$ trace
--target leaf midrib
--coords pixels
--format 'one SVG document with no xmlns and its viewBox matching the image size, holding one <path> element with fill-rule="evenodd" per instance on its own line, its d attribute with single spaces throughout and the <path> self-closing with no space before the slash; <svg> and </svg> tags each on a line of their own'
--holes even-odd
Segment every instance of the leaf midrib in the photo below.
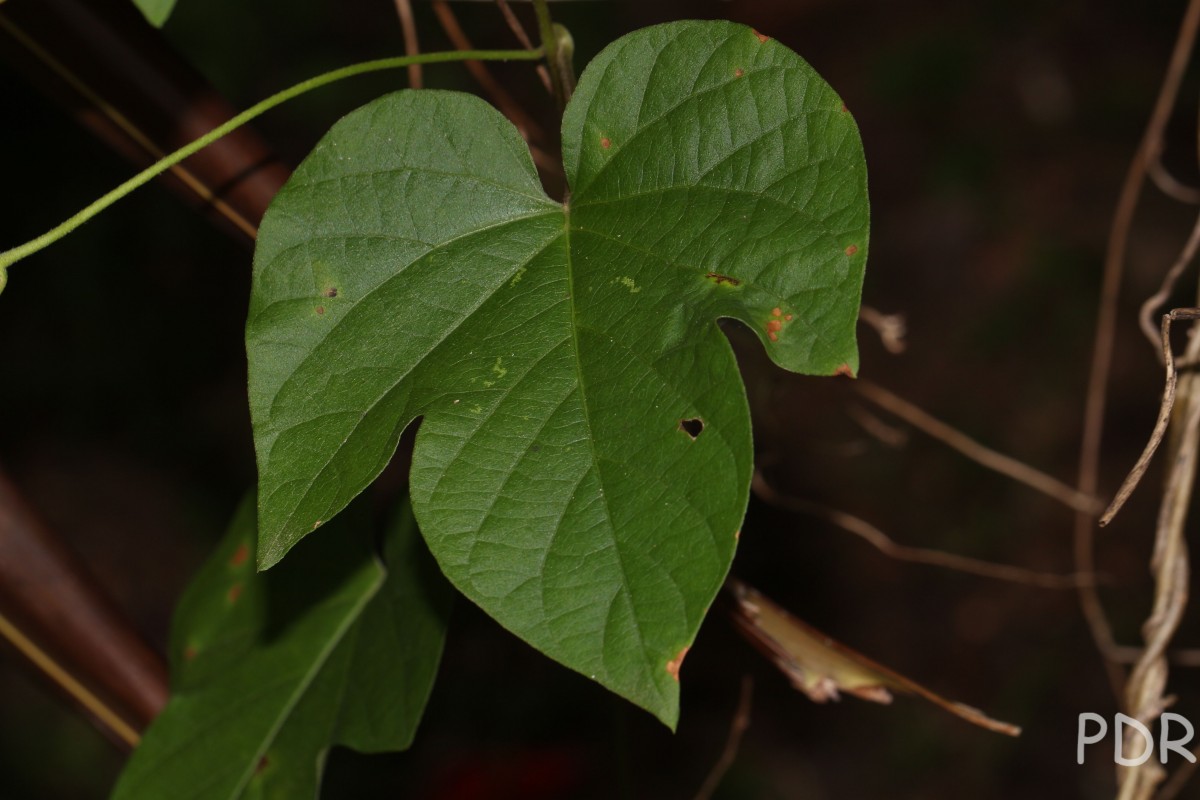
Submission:
<svg viewBox="0 0 1200 800">
<path fill-rule="evenodd" d="M 632 626 L 638 637 L 645 673 L 659 700 L 663 700 L 662 693 L 649 668 L 649 654 L 637 608 L 629 591 L 630 577 L 623 558 L 620 543 L 613 532 L 615 528 L 607 494 L 604 490 L 604 480 L 596 447 L 584 378 L 578 332 L 581 326 L 577 323 L 576 298 L 572 250 L 570 201 L 563 203 L 563 229 L 562 236 L 565 247 L 572 349 L 574 353 L 573 363 L 579 388 L 581 409 L 586 430 L 589 453 L 600 485 L 600 494 L 616 560 L 623 579 L 618 589 L 618 595 L 623 594 L 629 604 Z M 548 555 L 551 547 L 547 547 L 543 557 L 543 565 Z M 608 664 L 602 659 L 605 671 L 609 672 Z M 554 536 L 562 526 L 556 526 Z"/>
</svg>

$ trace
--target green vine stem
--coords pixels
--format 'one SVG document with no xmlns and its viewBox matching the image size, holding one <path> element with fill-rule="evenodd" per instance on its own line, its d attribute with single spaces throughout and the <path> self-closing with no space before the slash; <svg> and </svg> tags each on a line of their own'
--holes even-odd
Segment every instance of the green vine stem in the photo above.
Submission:
<svg viewBox="0 0 1200 800">
<path fill-rule="evenodd" d="M 573 64 L 574 44 L 572 36 L 565 27 L 552 21 L 546 0 L 533 0 L 539 26 L 539 32 L 550 73 L 553 93 L 558 102 L 560 111 L 564 109 L 574 90 L 575 80 Z"/>
<path fill-rule="evenodd" d="M 373 72 L 407 67 L 416 64 L 427 64 L 470 60 L 485 61 L 522 60 L 531 61 L 543 58 L 544 50 L 539 48 L 534 50 L 485 50 L 437 52 L 367 61 L 337 69 L 309 79 L 281 91 L 257 103 L 201 137 L 168 155 L 99 198 L 51 230 L 23 244 L 0 253 L 0 293 L 6 285 L 8 267 L 56 242 L 125 196 L 205 147 L 269 110 L 300 95 L 346 78 Z"/>
</svg>

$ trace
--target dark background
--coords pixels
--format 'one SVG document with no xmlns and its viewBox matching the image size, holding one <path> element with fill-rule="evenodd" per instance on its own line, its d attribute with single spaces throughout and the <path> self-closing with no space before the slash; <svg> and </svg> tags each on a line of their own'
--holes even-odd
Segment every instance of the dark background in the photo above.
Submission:
<svg viewBox="0 0 1200 800">
<path fill-rule="evenodd" d="M 1177 3 L 758 0 L 595 0 L 552 5 L 576 37 L 578 69 L 606 43 L 634 27 L 687 17 L 723 17 L 753 25 L 798 51 L 840 92 L 861 127 L 870 172 L 873 230 L 864 301 L 909 320 L 908 352 L 894 357 L 863 327 L 861 375 L 912 400 L 970 435 L 1070 482 L 1075 472 L 1102 254 L 1119 186 L 1157 92 L 1183 8 Z M 413 751 L 391 756 L 331 755 L 326 797 L 507 798 L 691 798 L 722 750 L 744 673 L 755 681 L 751 724 L 718 798 L 1105 798 L 1114 795 L 1110 745 L 1092 747 L 1085 767 L 1075 765 L 1076 715 L 1117 709 L 1072 591 L 1036 588 L 893 561 L 824 521 L 772 509 L 752 499 L 734 571 L 805 620 L 931 688 L 1025 728 L 1016 741 L 977 728 L 907 696 L 884 708 L 852 698 L 820 707 L 797 693 L 714 612 L 683 667 L 683 713 L 677 734 L 509 636 L 464 600 L 456 606 L 441 674 Z M 49 250 L 14 268 L 0 304 L 0 461 L 151 641 L 164 643 L 174 602 L 254 478 L 242 340 L 251 252 L 206 224 L 162 188 L 151 185 Z M 868 436 L 846 412 L 863 404 L 848 381 L 791 376 L 776 370 L 742 332 L 733 330 L 753 405 L 760 464 L 779 488 L 864 517 L 900 541 L 1053 572 L 1071 573 L 1071 511 L 966 460 L 914 430 L 900 449 Z M 164 34 L 239 108 L 322 70 L 403 50 L 392 3 L 182 0 Z M 0 248 L 37 235 L 128 176 L 132 169 L 0 62 Z M 123 756 L 64 706 L 6 649 L 0 651 L 0 798 L 94 798 L 107 794 Z M 1149 188 L 1135 227 L 1123 297 L 1102 475 L 1106 492 L 1115 488 L 1150 432 L 1161 386 L 1161 371 L 1133 320 L 1185 239 L 1195 212 Z M 1159 473 L 1156 468 L 1116 524 L 1098 536 L 1104 598 L 1121 642 L 1135 645 L 1151 596 L 1148 565 Z M 405 81 L 400 72 L 339 83 L 272 112 L 255 125 L 289 163 L 297 163 L 337 117 Z M 1168 131 L 1166 163 L 1181 180 L 1196 184 L 1196 73 L 1191 70 Z M 497 11 L 489 3 L 457 3 L 458 17 L 479 46 L 514 47 Z M 497 69 L 510 90 L 553 131 L 552 104 L 526 64 Z M 1174 710 L 1200 723 L 1197 673 L 1175 667 L 1169 688 L 1181 697 Z M 426 85 L 476 90 L 460 65 L 426 67 Z M 448 48 L 426 4 L 416 3 L 423 49 Z M 1176 640 L 1200 645 L 1191 613 Z M 1187 281 L 1173 305 L 1190 305 L 1195 281 Z"/>
</svg>

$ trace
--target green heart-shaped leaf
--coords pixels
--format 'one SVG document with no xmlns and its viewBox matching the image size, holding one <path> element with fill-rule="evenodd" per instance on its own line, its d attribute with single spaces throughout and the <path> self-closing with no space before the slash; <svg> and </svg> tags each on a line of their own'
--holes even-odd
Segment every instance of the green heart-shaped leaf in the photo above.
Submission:
<svg viewBox="0 0 1200 800">
<path fill-rule="evenodd" d="M 131 758 L 113 795 L 114 800 L 173 798 L 315 798 L 326 751 L 337 743 L 364 752 L 406 749 L 411 743 L 437 672 L 452 593 L 422 547 L 411 514 L 405 509 L 390 527 L 383 546 L 387 572 L 372 553 L 369 516 L 351 511 L 298 550 L 288 563 L 268 573 L 256 573 L 251 555 L 255 545 L 254 505 L 245 503 L 217 551 L 198 574 L 177 608 L 172 634 L 172 697 Z"/>
<path fill-rule="evenodd" d="M 335 125 L 278 195 L 260 230 L 247 335 L 251 406 L 260 471 L 260 566 L 271 566 L 300 538 L 333 516 L 384 469 L 404 428 L 421 415 L 411 475 L 412 505 L 431 549 L 449 580 L 499 622 L 546 653 L 674 724 L 678 713 L 677 669 L 729 567 L 748 495 L 753 453 L 746 399 L 731 349 L 716 325 L 720 317 L 738 318 L 756 332 L 776 364 L 818 376 L 856 370 L 854 334 L 867 241 L 866 172 L 857 129 L 839 98 L 797 54 L 741 25 L 684 21 L 638 31 L 609 46 L 585 71 L 563 121 L 564 161 L 572 192 L 565 205 L 543 194 L 528 151 L 513 126 L 478 98 L 445 92 L 400 92 L 374 101 Z"/>
</svg>

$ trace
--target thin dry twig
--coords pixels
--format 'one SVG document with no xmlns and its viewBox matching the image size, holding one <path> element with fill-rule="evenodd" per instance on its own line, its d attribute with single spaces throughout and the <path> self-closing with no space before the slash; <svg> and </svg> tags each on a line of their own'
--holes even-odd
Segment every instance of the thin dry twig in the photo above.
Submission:
<svg viewBox="0 0 1200 800">
<path fill-rule="evenodd" d="M 1175 666 L 1186 668 L 1193 668 L 1200 667 L 1200 648 L 1182 648 L 1168 651 L 1166 655 L 1169 663 Z M 1135 664 L 1142 656 L 1144 651 L 1142 647 L 1118 646 L 1112 654 L 1115 660 L 1128 664 Z"/>
<path fill-rule="evenodd" d="M 888 447 L 901 448 L 907 444 L 909 437 L 906 429 L 890 425 L 858 404 L 847 407 L 847 415 L 869 434 Z"/>
<path fill-rule="evenodd" d="M 747 674 L 742 677 L 739 699 L 722 752 L 695 796 L 695 800 L 709 800 L 715 792 L 736 758 L 743 736 L 750 726 L 754 684 L 751 676 Z"/>
<path fill-rule="evenodd" d="M 1046 573 L 1012 565 L 998 564 L 942 551 L 898 544 L 880 529 L 860 518 L 801 498 L 782 494 L 774 489 L 759 472 L 755 471 L 752 481 L 752 489 L 757 497 L 772 506 L 821 518 L 840 528 L 865 540 L 886 556 L 902 561 L 925 564 L 994 579 L 1053 589 L 1075 588 L 1082 582 L 1092 580 L 1091 576 Z"/>
<path fill-rule="evenodd" d="M 1136 153 L 1130 164 L 1121 191 L 1107 246 L 1098 309 L 1097 326 L 1085 404 L 1077 489 L 1082 495 L 1093 496 L 1098 492 L 1100 452 L 1114 339 L 1119 291 L 1131 227 L 1148 169 L 1162 150 L 1163 132 L 1178 95 L 1179 87 L 1193 48 L 1200 19 L 1200 0 L 1189 0 L 1158 97 Z M 1080 604 L 1094 641 L 1104 660 L 1109 679 L 1116 696 L 1120 699 L 1125 676 L 1123 668 L 1109 656 L 1115 645 L 1114 637 L 1096 587 L 1089 584 L 1078 587 Z M 1094 574 L 1095 527 L 1092 515 L 1081 511 L 1076 514 L 1073 535 L 1076 572 Z"/>
<path fill-rule="evenodd" d="M 1179 625 L 1186 607 L 1190 571 L 1184 529 L 1200 455 L 1200 375 L 1189 373 L 1182 382 L 1179 393 L 1183 404 L 1181 431 L 1171 440 L 1171 468 L 1165 488 L 1156 531 L 1155 546 L 1151 566 L 1155 579 L 1154 608 L 1143 626 L 1145 645 L 1142 656 L 1132 670 L 1127 683 L 1125 699 L 1131 716 L 1148 727 L 1171 702 L 1164 694 L 1169 672 L 1167 648 Z M 1140 765 L 1121 768 L 1118 773 L 1120 800 L 1148 800 L 1166 776 L 1164 768 L 1153 758 Z M 1187 351 L 1188 358 L 1200 355 L 1200 336 L 1193 336 Z M 1141 752 L 1132 746 L 1132 737 L 1126 736 L 1126 751 L 1135 757 Z"/>
<path fill-rule="evenodd" d="M 1174 309 L 1162 317 L 1160 332 L 1161 355 L 1166 369 L 1164 390 L 1157 419 L 1148 443 L 1131 471 L 1122 484 L 1111 503 L 1099 520 L 1099 526 L 1106 526 L 1121 509 L 1144 475 L 1168 428 L 1177 392 L 1177 371 L 1170 340 L 1170 324 L 1176 320 L 1200 320 L 1200 308 Z"/>
<path fill-rule="evenodd" d="M 546 142 L 546 135 L 542 128 L 492 75 L 487 66 L 479 61 L 466 61 L 464 64 L 473 77 L 496 106 L 518 129 L 528 142 Z M 442 28 L 456 49 L 461 50 L 473 50 L 474 46 L 461 27 L 451 7 L 443 0 L 433 0 L 432 7 Z"/>
<path fill-rule="evenodd" d="M 14 624 L 0 613 L 0 640 L 6 640 L 56 685 L 73 699 L 109 731 L 132 749 L 140 743 L 140 735 L 135 726 L 122 717 L 120 713 L 91 691 L 72 675 L 71 671 L 31 640 Z"/>
<path fill-rule="evenodd" d="M 1052 477 L 1020 461 L 986 447 L 888 390 L 862 379 L 855 383 L 855 388 L 867 399 L 979 464 L 1036 490 L 1079 512 L 1095 516 L 1103 506 L 1102 501 L 1092 495 L 1083 493 Z"/>
<path fill-rule="evenodd" d="M 899 354 L 904 352 L 907 346 L 904 338 L 906 334 L 906 321 L 904 316 L 900 314 L 884 314 L 872 306 L 862 305 L 860 309 L 859 321 L 874 329 L 878 334 L 885 349 L 892 354 Z"/>
<path fill-rule="evenodd" d="M 505 0 L 495 0 L 508 25 L 521 45 L 528 50 L 533 50 L 535 47 L 517 16 Z M 549 72 L 544 64 L 539 64 L 536 70 L 547 92 L 553 95 L 553 87 Z"/>
<path fill-rule="evenodd" d="M 394 0 L 396 8 L 402 27 L 406 55 L 411 56 L 419 55 L 420 50 L 419 41 L 410 0 Z M 407 68 L 409 79 L 410 88 L 419 89 L 423 88 L 422 66 L 418 64 L 412 64 Z"/>
<path fill-rule="evenodd" d="M 1165 276 L 1159 290 L 1144 302 L 1139 311 L 1139 323 L 1143 332 L 1157 350 L 1160 344 L 1160 336 L 1153 323 L 1153 318 L 1157 311 L 1170 297 L 1178 280 L 1193 260 L 1200 245 L 1200 216 L 1198 216 L 1187 241 L 1179 256 Z M 1165 364 L 1165 355 L 1160 360 Z"/>
<path fill-rule="evenodd" d="M 1149 175 L 1156 187 L 1166 195 L 1180 202 L 1190 204 L 1200 204 L 1200 189 L 1185 184 L 1174 177 L 1166 168 L 1162 161 L 1161 151 L 1150 166 Z"/>
</svg>

